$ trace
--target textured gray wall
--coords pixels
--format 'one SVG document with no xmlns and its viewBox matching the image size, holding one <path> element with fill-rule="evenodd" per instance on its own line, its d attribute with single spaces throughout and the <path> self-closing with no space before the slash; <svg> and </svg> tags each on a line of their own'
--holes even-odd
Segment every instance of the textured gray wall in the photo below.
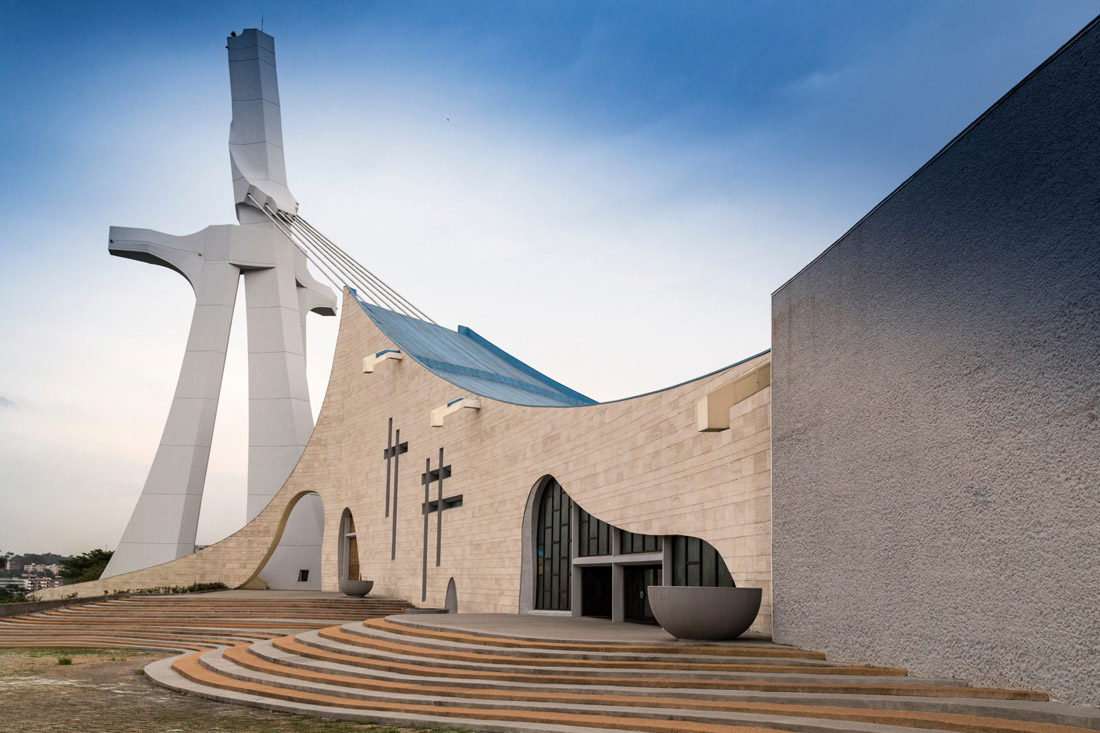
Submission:
<svg viewBox="0 0 1100 733">
<path fill-rule="evenodd" d="M 1043 689 L 1062 700 L 1100 706 L 1100 31 L 1094 25 L 1079 36 L 773 297 L 774 625 L 776 640 L 826 651 L 835 658 L 908 667 L 913 673 L 951 675 L 982 683 Z"/>
</svg>

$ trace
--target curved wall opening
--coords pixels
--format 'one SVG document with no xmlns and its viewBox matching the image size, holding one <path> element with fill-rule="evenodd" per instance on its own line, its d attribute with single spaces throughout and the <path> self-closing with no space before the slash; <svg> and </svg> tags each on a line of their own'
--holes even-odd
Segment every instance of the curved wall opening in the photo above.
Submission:
<svg viewBox="0 0 1100 733">
<path fill-rule="evenodd" d="M 357 537 L 354 519 L 350 508 L 345 508 L 342 513 L 339 528 L 338 565 L 341 581 L 348 580 L 356 581 L 361 579 Z"/>
<path fill-rule="evenodd" d="M 444 609 L 449 613 L 458 613 L 458 605 L 457 590 L 454 578 L 451 577 L 448 582 L 445 595 Z"/>
<path fill-rule="evenodd" d="M 259 574 L 269 589 L 302 590 L 321 590 L 321 540 L 324 528 L 324 512 L 320 496 L 314 492 L 307 492 L 299 497 L 287 516 L 277 546 Z"/>
<path fill-rule="evenodd" d="M 252 575 L 238 587 L 243 588 L 279 588 L 268 583 L 267 577 L 276 571 L 281 576 L 289 573 L 288 567 L 305 562 L 299 569 L 298 578 L 302 577 L 302 570 L 306 571 L 304 579 L 293 588 L 307 590 L 319 590 L 321 581 L 320 556 L 320 545 L 309 544 L 297 546 L 283 541 L 291 538 L 307 519 L 319 533 L 323 532 L 324 520 L 322 503 L 319 495 L 312 491 L 302 491 L 291 498 L 284 510 L 265 554 Z"/>
<path fill-rule="evenodd" d="M 713 546 L 700 538 L 677 535 L 648 535 L 622 530 L 590 514 L 571 499 L 568 493 L 552 476 L 545 475 L 533 485 L 524 514 L 519 609 L 521 613 L 544 613 L 602 617 L 617 621 L 656 623 L 649 602 L 648 587 L 670 585 L 713 587 L 734 587 L 734 581 L 722 557 Z"/>
</svg>

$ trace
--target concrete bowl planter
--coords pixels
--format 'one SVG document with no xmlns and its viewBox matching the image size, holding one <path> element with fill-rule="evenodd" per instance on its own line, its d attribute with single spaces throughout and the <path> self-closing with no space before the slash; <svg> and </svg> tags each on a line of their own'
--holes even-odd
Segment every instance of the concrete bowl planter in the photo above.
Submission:
<svg viewBox="0 0 1100 733">
<path fill-rule="evenodd" d="M 362 597 L 368 594 L 373 587 L 374 582 L 371 580 L 351 580 L 341 579 L 339 583 L 339 588 L 341 592 L 348 596 L 355 597 Z"/>
<path fill-rule="evenodd" d="M 763 591 L 758 588 L 704 587 L 670 586 L 650 586 L 648 590 L 650 606 L 657 621 L 667 632 L 678 639 L 715 641 L 735 639 L 749 628 L 758 614 Z"/>
</svg>

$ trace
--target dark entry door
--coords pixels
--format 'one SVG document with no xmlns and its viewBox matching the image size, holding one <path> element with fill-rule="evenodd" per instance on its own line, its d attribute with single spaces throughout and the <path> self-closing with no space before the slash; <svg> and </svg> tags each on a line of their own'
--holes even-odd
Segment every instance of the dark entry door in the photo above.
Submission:
<svg viewBox="0 0 1100 733">
<path fill-rule="evenodd" d="M 631 622 L 657 624 L 650 606 L 647 589 L 649 585 L 662 585 L 662 574 L 660 565 L 642 565 L 632 566 L 628 565 L 623 567 L 624 575 L 624 620 Z"/>
<path fill-rule="evenodd" d="M 582 572 L 582 615 L 611 618 L 612 612 L 612 570 L 610 566 L 599 566 L 595 567 L 583 567 Z"/>
</svg>

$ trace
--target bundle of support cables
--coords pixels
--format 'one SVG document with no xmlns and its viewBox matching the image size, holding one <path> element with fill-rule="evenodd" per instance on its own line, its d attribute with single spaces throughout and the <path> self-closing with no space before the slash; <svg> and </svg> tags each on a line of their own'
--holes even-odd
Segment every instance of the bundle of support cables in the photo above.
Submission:
<svg viewBox="0 0 1100 733">
<path fill-rule="evenodd" d="M 355 288 L 358 294 L 376 305 L 402 314 L 438 325 L 435 321 L 377 277 L 299 215 L 273 210 L 265 205 L 261 205 L 249 193 L 248 198 L 303 254 L 329 281 L 339 292 L 346 285 Z"/>
</svg>

